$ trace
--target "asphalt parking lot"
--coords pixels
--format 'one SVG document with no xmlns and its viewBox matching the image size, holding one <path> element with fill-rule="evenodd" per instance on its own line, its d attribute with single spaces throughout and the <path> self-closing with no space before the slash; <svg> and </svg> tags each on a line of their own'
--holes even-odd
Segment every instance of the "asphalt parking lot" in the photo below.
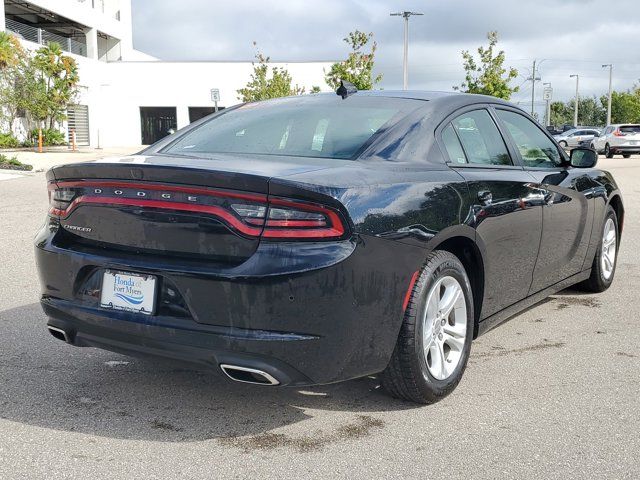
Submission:
<svg viewBox="0 0 640 480">
<path fill-rule="evenodd" d="M 468 369 L 458 389 L 443 401 L 431 406 L 418 406 L 390 398 L 379 390 L 375 377 L 302 390 L 235 385 L 212 373 L 192 370 L 184 366 L 134 359 L 99 350 L 74 348 L 54 339 L 45 331 L 46 320 L 37 302 L 39 289 L 33 258 L 31 238 L 45 217 L 47 198 L 43 173 L 12 177 L 0 182 L 0 478 L 207 478 L 613 478 L 640 479 L 640 311 L 640 157 L 601 159 L 598 166 L 611 170 L 625 195 L 626 218 L 614 286 L 601 295 L 587 295 L 568 289 L 522 313 L 474 342 Z"/>
</svg>

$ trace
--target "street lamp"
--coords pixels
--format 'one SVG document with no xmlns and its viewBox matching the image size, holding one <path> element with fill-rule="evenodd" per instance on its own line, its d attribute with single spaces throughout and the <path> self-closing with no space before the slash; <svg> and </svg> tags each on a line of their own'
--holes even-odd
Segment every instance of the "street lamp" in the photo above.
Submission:
<svg viewBox="0 0 640 480">
<path fill-rule="evenodd" d="M 406 11 L 401 12 L 391 13 L 390 16 L 402 16 L 404 19 L 404 44 L 403 67 L 403 90 L 408 90 L 408 29 L 409 17 L 414 15 L 420 16 L 424 14 L 422 13 Z"/>
<path fill-rule="evenodd" d="M 570 78 L 576 77 L 576 91 L 575 96 L 574 115 L 574 127 L 578 127 L 578 112 L 579 90 L 579 76 L 578 74 L 577 74 L 570 75 Z"/>
<path fill-rule="evenodd" d="M 609 85 L 608 94 L 607 115 L 607 119 L 606 126 L 610 125 L 611 123 L 611 116 L 612 94 L 612 69 L 613 65 L 611 64 L 603 64 L 602 67 L 603 68 L 609 67 Z"/>
</svg>

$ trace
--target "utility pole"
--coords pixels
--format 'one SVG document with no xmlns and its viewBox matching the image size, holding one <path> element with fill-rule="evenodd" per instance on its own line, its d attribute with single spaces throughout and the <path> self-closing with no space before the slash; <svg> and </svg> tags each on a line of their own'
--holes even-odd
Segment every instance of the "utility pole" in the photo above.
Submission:
<svg viewBox="0 0 640 480">
<path fill-rule="evenodd" d="M 607 115 L 606 126 L 610 125 L 611 123 L 611 117 L 612 95 L 612 69 L 613 65 L 611 64 L 604 64 L 601 68 L 609 67 L 609 85 L 608 94 Z"/>
<path fill-rule="evenodd" d="M 526 80 L 531 80 L 532 82 L 531 103 L 531 115 L 533 118 L 534 114 L 535 88 L 535 83 L 536 81 L 540 81 L 541 79 L 540 77 L 536 77 L 536 60 L 533 61 L 532 71 L 532 75 Z"/>
<path fill-rule="evenodd" d="M 408 39 L 409 17 L 415 15 L 420 16 L 424 14 L 422 13 L 406 11 L 401 12 L 391 13 L 390 16 L 402 16 L 404 20 L 404 35 L 403 58 L 403 90 L 408 90 Z"/>
<path fill-rule="evenodd" d="M 570 78 L 576 77 L 576 91 L 575 96 L 574 115 L 574 127 L 578 127 L 578 115 L 579 93 L 579 76 L 578 74 L 577 74 L 570 75 Z"/>
</svg>

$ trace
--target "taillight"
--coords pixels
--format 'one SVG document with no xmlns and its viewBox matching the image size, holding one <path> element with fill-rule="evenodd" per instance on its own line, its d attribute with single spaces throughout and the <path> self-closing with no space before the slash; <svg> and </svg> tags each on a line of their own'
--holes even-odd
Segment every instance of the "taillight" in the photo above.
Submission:
<svg viewBox="0 0 640 480">
<path fill-rule="evenodd" d="M 619 129 L 615 129 L 613 133 L 614 136 L 621 137 L 625 136 L 625 133 L 621 132 Z"/>
<path fill-rule="evenodd" d="M 50 207 L 49 213 L 54 216 L 59 216 L 70 207 L 71 202 L 73 201 L 77 194 L 77 190 L 70 188 L 56 188 L 55 184 L 51 183 L 48 188 L 49 201 Z"/>
<path fill-rule="evenodd" d="M 231 208 L 242 217 L 243 221 L 252 225 L 263 227 L 261 237 L 266 238 L 286 238 L 290 239 L 317 238 L 335 238 L 342 237 L 345 233 L 345 227 L 338 213 L 322 205 L 271 197 L 268 201 L 268 207 L 244 204 L 232 204 Z"/>
<path fill-rule="evenodd" d="M 78 207 L 84 204 L 154 208 L 209 215 L 215 217 L 243 235 L 271 239 L 335 239 L 345 236 L 346 228 L 341 216 L 338 212 L 329 207 L 314 203 L 255 194 L 204 188 L 102 181 L 87 181 L 85 182 L 62 182 L 50 185 L 50 215 L 61 218 L 66 218 Z"/>
</svg>

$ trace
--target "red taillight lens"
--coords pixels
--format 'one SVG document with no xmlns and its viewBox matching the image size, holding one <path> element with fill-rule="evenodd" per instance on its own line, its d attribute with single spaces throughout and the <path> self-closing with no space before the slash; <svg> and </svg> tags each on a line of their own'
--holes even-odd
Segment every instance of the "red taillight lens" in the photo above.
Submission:
<svg viewBox="0 0 640 480">
<path fill-rule="evenodd" d="M 50 204 L 50 215 L 65 219 L 79 206 L 84 204 L 152 208 L 172 210 L 209 215 L 216 217 L 243 235 L 273 239 L 335 239 L 343 237 L 346 232 L 346 227 L 339 213 L 328 207 L 318 204 L 279 198 L 268 197 L 264 195 L 194 187 L 170 186 L 166 185 L 101 181 L 88 181 L 84 182 L 60 182 L 57 186 L 51 183 L 49 192 Z"/>
<path fill-rule="evenodd" d="M 262 237 L 271 239 L 282 238 L 292 239 L 317 238 L 321 239 L 342 237 L 345 232 L 345 227 L 339 215 L 330 208 L 320 205 L 275 198 L 269 198 L 267 210 L 262 206 L 243 204 L 232 204 L 231 208 L 242 217 L 243 221 L 252 225 L 263 227 Z"/>
<path fill-rule="evenodd" d="M 60 216 L 69 208 L 71 203 L 77 195 L 77 190 L 70 188 L 56 188 L 54 184 L 50 184 L 48 190 L 50 208 L 49 213 L 55 216 Z"/>
</svg>

